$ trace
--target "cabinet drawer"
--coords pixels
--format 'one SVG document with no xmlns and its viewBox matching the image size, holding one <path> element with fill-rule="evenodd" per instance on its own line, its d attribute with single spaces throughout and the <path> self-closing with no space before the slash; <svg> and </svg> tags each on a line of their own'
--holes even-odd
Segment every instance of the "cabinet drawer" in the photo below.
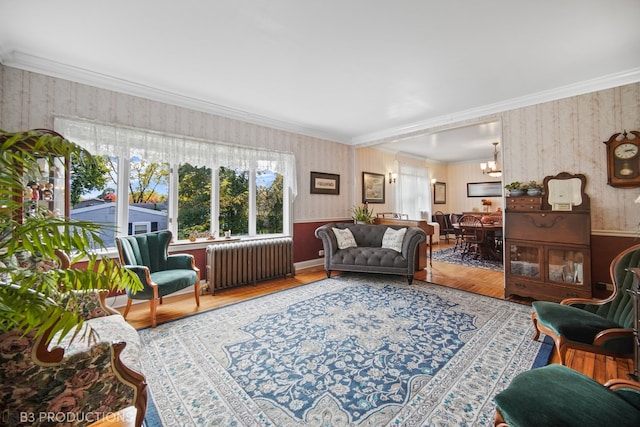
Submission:
<svg viewBox="0 0 640 427">
<path fill-rule="evenodd" d="M 542 197 L 522 196 L 524 197 L 509 197 L 505 200 L 507 200 L 506 210 L 524 211 L 540 210 L 542 203 Z"/>
<path fill-rule="evenodd" d="M 537 212 L 507 212 L 505 223 L 505 235 L 507 238 L 561 244 L 590 245 L 590 220 L 589 213 L 579 212 L 579 213 L 539 211 Z"/>
<path fill-rule="evenodd" d="M 585 286 L 577 287 L 571 287 L 559 286 L 516 278 L 509 278 L 506 282 L 505 297 L 516 296 L 533 298 L 539 300 L 559 302 L 564 299 L 569 298 L 591 298 L 592 294 L 590 288 Z"/>
</svg>

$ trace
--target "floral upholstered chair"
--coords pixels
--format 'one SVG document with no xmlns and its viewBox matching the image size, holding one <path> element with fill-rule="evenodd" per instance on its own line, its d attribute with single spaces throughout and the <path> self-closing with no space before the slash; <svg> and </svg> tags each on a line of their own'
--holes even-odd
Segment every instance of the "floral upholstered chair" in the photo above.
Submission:
<svg viewBox="0 0 640 427">
<path fill-rule="evenodd" d="M 140 373 L 140 339 L 135 329 L 126 323 L 121 315 L 104 305 L 104 293 L 87 292 L 62 300 L 63 304 L 78 304 L 85 318 L 84 328 L 79 334 L 50 337 L 47 332 L 38 336 L 33 332 L 25 335 L 18 329 L 0 335 L 0 425 L 27 426 L 87 425 L 127 407 L 134 406 L 137 410 L 136 425 L 141 426 L 145 415 L 147 398 L 145 377 Z M 93 336 L 88 333 L 89 328 L 95 332 Z"/>
</svg>

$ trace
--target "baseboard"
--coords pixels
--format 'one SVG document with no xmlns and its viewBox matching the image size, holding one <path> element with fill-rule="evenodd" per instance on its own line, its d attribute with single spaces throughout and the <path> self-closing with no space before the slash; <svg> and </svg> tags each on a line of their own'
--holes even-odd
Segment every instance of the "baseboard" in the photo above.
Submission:
<svg viewBox="0 0 640 427">
<path fill-rule="evenodd" d="M 112 296 L 107 298 L 107 303 L 110 307 L 114 308 L 118 308 L 126 306 L 127 299 L 126 294 L 119 294 L 121 295 Z M 301 269 L 316 267 L 323 264 L 323 258 L 317 258 L 319 259 L 310 260 L 294 263 L 294 267 L 296 270 Z M 170 295 L 175 296 L 183 294 L 192 294 L 194 290 L 190 287 L 185 288 Z M 133 300 L 131 304 L 148 304 L 148 300 Z M 207 284 L 206 280 L 201 280 L 200 285 L 202 289 L 206 288 Z"/>
<path fill-rule="evenodd" d="M 305 261 L 297 262 L 299 263 L 294 263 L 294 266 L 296 270 L 315 267 L 323 265 L 324 259 L 325 258 L 317 258 L 319 259 L 314 259 Z"/>
</svg>

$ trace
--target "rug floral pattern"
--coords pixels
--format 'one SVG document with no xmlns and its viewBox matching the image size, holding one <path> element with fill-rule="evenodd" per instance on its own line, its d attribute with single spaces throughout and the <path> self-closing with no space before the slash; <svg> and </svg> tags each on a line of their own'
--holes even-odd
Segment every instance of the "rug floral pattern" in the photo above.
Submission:
<svg viewBox="0 0 640 427">
<path fill-rule="evenodd" d="M 450 247 L 434 251 L 432 255 L 434 261 L 442 262 L 461 265 L 471 267 L 491 270 L 496 271 L 504 271 L 503 263 L 499 260 L 491 259 L 484 259 L 476 258 L 473 254 L 462 257 L 462 251 L 459 249 L 455 251 L 453 247 Z"/>
<path fill-rule="evenodd" d="M 352 274 L 340 276 L 140 331 L 146 354 L 143 363 L 151 395 L 164 426 L 202 425 L 323 426 L 441 425 L 492 425 L 494 410 L 492 397 L 509 383 L 516 374 L 531 367 L 541 344 L 530 340 L 532 330 L 529 307 L 416 281 L 410 286 L 400 277 Z"/>
<path fill-rule="evenodd" d="M 251 337 L 240 337 L 237 344 L 223 344 L 231 363 L 225 368 L 253 399 L 263 399 L 285 411 L 291 412 L 296 419 L 302 421 L 318 400 L 324 396 L 330 398 L 355 423 L 388 405 L 405 404 L 408 398 L 410 381 L 428 381 L 464 344 L 460 333 L 476 329 L 473 316 L 463 313 L 454 305 L 437 297 L 414 289 L 390 286 L 378 287 L 363 284 L 358 286 L 321 295 L 313 299 L 290 305 L 286 311 L 262 316 L 240 329 Z"/>
</svg>

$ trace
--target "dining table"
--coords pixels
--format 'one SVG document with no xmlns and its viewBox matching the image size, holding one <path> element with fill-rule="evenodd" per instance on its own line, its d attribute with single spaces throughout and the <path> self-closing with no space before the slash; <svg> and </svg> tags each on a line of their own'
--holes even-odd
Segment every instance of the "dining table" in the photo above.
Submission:
<svg viewBox="0 0 640 427">
<path fill-rule="evenodd" d="M 484 233 L 482 242 L 479 246 L 479 250 L 481 258 L 489 258 L 503 262 L 503 222 L 485 222 L 472 227 L 481 227 Z M 452 223 L 454 230 L 459 230 L 460 227 L 459 223 Z"/>
</svg>

